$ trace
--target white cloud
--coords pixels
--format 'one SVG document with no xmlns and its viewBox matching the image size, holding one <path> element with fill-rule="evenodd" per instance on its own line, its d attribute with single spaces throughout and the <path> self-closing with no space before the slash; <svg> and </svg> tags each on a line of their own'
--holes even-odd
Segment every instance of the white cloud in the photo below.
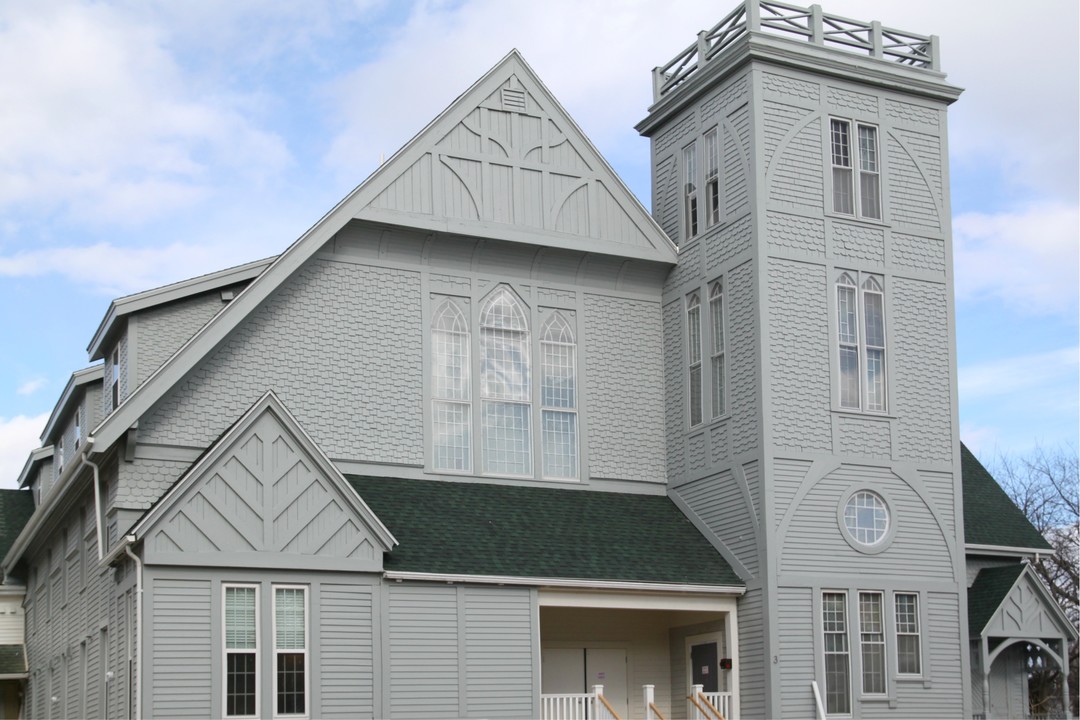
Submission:
<svg viewBox="0 0 1080 720">
<path fill-rule="evenodd" d="M 47 380 L 43 377 L 39 376 L 27 380 L 20 384 L 15 392 L 19 395 L 26 396 L 31 395 L 44 386 Z"/>
<path fill-rule="evenodd" d="M 1017 395 L 1037 389 L 1058 389 L 1075 386 L 1077 373 L 1080 368 L 1080 348 L 1073 347 L 1042 353 L 1011 357 L 959 368 L 959 391 L 962 407 L 966 402 L 991 397 Z"/>
<path fill-rule="evenodd" d="M 0 113 L 0 207 L 22 206 L 69 209 L 78 218 L 121 224 L 155 217 L 199 201 L 223 169 L 254 182 L 284 167 L 290 157 L 280 137 L 263 130 L 247 116 L 243 98 L 200 85 L 187 75 L 167 49 L 168 36 L 161 28 L 105 3 L 43 2 L 0 6 L 0 106 L 19 111 Z"/>
<path fill-rule="evenodd" d="M 998 299 L 1021 311 L 1032 313 L 1058 313 L 1075 315 L 1077 305 L 1078 267 L 1080 260 L 1080 212 L 1075 204 L 1036 203 L 1017 210 L 994 213 L 967 213 L 953 219 L 957 298 L 961 301 L 978 301 L 988 298 Z"/>
<path fill-rule="evenodd" d="M 39 435 L 48 419 L 48 413 L 32 417 L 20 415 L 9 418 L 0 417 L 0 487 L 14 487 L 30 451 L 40 446 Z"/>
</svg>

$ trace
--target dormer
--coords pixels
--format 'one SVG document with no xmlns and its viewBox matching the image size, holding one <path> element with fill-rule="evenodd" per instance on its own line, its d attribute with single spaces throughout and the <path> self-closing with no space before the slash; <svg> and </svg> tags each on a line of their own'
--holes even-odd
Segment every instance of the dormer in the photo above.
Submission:
<svg viewBox="0 0 1080 720">
<path fill-rule="evenodd" d="M 43 496 L 51 486 L 53 446 L 47 446 L 31 451 L 17 481 L 19 489 L 29 489 L 33 495 L 35 507 L 39 505 Z"/>
<path fill-rule="evenodd" d="M 269 265 L 273 257 L 112 300 L 87 349 L 91 361 L 103 360 L 104 389 L 101 406 L 102 416 L 107 416 L 140 384 Z"/>
<path fill-rule="evenodd" d="M 43 447 L 51 446 L 53 463 L 48 484 L 49 488 L 62 477 L 68 466 L 76 462 L 78 454 L 83 447 L 87 433 L 101 418 L 101 398 L 104 369 L 100 364 L 77 371 L 71 375 L 46 424 L 40 437 Z"/>
</svg>

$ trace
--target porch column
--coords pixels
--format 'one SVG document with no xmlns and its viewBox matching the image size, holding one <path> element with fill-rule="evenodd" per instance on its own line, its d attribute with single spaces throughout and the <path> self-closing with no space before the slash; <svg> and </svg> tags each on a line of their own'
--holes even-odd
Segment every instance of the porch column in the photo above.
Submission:
<svg viewBox="0 0 1080 720">
<path fill-rule="evenodd" d="M 987 718 L 991 718 L 990 705 L 990 690 L 989 683 L 990 665 L 988 647 L 988 639 L 984 634 L 981 640 L 982 666 L 982 679 L 983 709 L 983 716 Z"/>
<path fill-rule="evenodd" d="M 1068 641 L 1067 637 L 1062 636 L 1060 643 L 1062 661 L 1059 663 L 1062 668 L 1063 677 L 1062 684 L 1062 695 L 1064 716 L 1067 720 L 1071 720 L 1071 710 L 1069 686 L 1069 671 L 1070 669 Z"/>
<path fill-rule="evenodd" d="M 740 659 L 738 651 L 739 646 L 737 610 L 733 608 L 726 616 L 726 625 L 725 636 L 728 647 L 727 653 L 732 662 L 732 668 L 730 672 L 730 679 L 731 705 L 729 711 L 730 716 L 728 720 L 741 717 L 740 708 Z"/>
</svg>

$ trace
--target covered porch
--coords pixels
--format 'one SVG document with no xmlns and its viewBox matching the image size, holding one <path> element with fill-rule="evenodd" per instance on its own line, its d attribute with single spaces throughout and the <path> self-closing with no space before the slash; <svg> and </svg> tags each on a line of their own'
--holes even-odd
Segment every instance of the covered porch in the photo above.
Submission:
<svg viewBox="0 0 1080 720">
<path fill-rule="evenodd" d="M 1070 718 L 1068 643 L 1077 639 L 1077 632 L 1027 563 L 982 569 L 968 591 L 972 678 L 972 703 L 975 718 Z M 1033 678 L 1048 678 L 1050 682 L 1034 685 Z"/>
<path fill-rule="evenodd" d="M 667 720 L 726 719 L 738 717 L 739 679 L 737 656 L 738 641 L 736 595 L 639 592 L 592 592 L 580 590 L 542 589 L 538 593 L 541 660 L 541 717 L 545 720 L 582 720 L 596 718 L 663 718 Z"/>
</svg>

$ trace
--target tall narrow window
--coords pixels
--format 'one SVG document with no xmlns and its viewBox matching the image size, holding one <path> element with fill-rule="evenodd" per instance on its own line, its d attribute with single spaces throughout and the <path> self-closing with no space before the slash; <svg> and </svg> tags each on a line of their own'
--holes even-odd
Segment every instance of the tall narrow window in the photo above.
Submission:
<svg viewBox="0 0 1080 720">
<path fill-rule="evenodd" d="M 857 123 L 858 144 L 853 147 L 850 121 L 832 119 L 830 125 L 830 142 L 834 212 L 874 219 L 881 219 L 880 171 L 877 127 Z M 858 167 L 858 193 L 855 192 L 855 171 Z"/>
<path fill-rule="evenodd" d="M 82 410 L 80 406 L 75 409 L 74 420 L 74 449 L 78 450 L 80 446 L 82 437 L 81 418 L 82 420 Z"/>
<path fill-rule="evenodd" d="M 845 408 L 860 408 L 859 354 L 857 295 L 857 285 L 849 273 L 842 273 L 837 283 L 838 334 L 839 342 L 840 390 L 840 405 Z"/>
<path fill-rule="evenodd" d="M 64 457 L 65 453 L 64 448 L 64 438 L 62 434 L 57 440 L 55 452 L 56 476 L 58 480 L 63 473 L 64 465 Z"/>
<path fill-rule="evenodd" d="M 274 587 L 274 633 L 275 637 L 274 652 L 275 660 L 274 691 L 276 716 L 305 715 L 307 711 L 307 592 L 305 587 Z"/>
<path fill-rule="evenodd" d="M 719 145 L 717 128 L 713 128 L 706 133 L 704 137 L 705 163 L 706 214 L 707 222 L 710 226 L 719 222 L 720 216 L 719 169 Z"/>
<path fill-rule="evenodd" d="M 254 716 L 258 714 L 257 691 L 258 653 L 257 610 L 257 586 L 224 586 L 225 691 L 225 716 L 230 717 Z"/>
<path fill-rule="evenodd" d="M 822 597 L 824 644 L 825 698 L 826 712 L 830 714 L 851 714 L 850 679 L 850 653 L 848 645 L 847 624 L 846 594 L 839 592 L 825 592 Z"/>
<path fill-rule="evenodd" d="M 686 239 L 695 237 L 698 233 L 698 211 L 697 180 L 697 162 L 696 143 L 692 143 L 683 149 L 684 204 Z"/>
<path fill-rule="evenodd" d="M 726 410 L 726 381 L 723 286 L 721 282 L 717 281 L 711 285 L 709 303 L 712 334 L 712 416 L 715 418 L 723 415 Z"/>
<path fill-rule="evenodd" d="M 879 592 L 859 592 L 859 625 L 862 667 L 862 693 L 867 694 L 886 694 L 886 656 L 883 611 L 883 595 Z"/>
<path fill-rule="evenodd" d="M 119 352 L 117 348 L 113 352 L 111 364 L 112 371 L 111 384 L 111 409 L 114 410 L 119 406 Z"/>
<path fill-rule="evenodd" d="M 687 296 L 687 317 L 689 396 L 690 426 L 699 425 L 702 421 L 702 359 L 701 336 L 701 305 L 699 296 L 696 292 Z"/>
<path fill-rule="evenodd" d="M 561 314 L 555 313 L 544 325 L 541 331 L 541 397 L 543 456 L 543 476 L 551 478 L 577 478 L 576 349 L 572 328 Z"/>
<path fill-rule="evenodd" d="M 897 673 L 905 675 L 921 675 L 921 647 L 918 602 L 918 595 L 914 593 L 896 593 L 895 602 L 897 657 Z"/>
<path fill-rule="evenodd" d="M 841 407 L 881 412 L 887 410 L 886 385 L 886 345 L 884 299 L 884 291 L 881 276 L 863 275 L 861 286 L 857 283 L 858 273 L 844 271 L 837 280 L 837 318 L 840 383 L 839 394 Z"/>
<path fill-rule="evenodd" d="M 432 319 L 432 341 L 433 465 L 436 470 L 469 471 L 471 467 L 472 418 L 471 414 L 470 387 L 469 332 L 465 316 L 454 302 L 448 299 L 438 306 Z"/>
<path fill-rule="evenodd" d="M 506 475 L 532 475 L 531 440 L 531 392 L 528 324 L 523 306 L 507 288 L 499 288 L 485 302 L 480 313 L 482 436 L 485 472 Z"/>
</svg>

